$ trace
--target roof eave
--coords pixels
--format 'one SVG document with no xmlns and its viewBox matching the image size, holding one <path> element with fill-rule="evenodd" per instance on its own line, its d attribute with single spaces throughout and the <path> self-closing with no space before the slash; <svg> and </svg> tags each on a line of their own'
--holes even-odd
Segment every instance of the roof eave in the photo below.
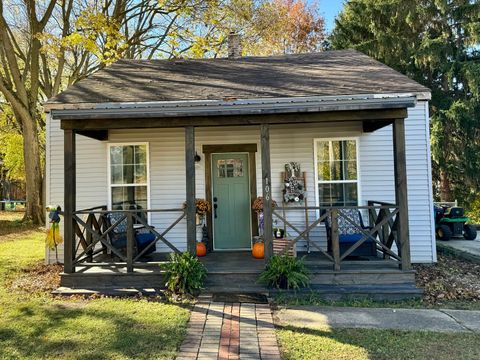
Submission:
<svg viewBox="0 0 480 360">
<path fill-rule="evenodd" d="M 345 111 L 360 110 L 387 109 L 413 107 L 418 100 L 429 100 L 429 93 L 404 93 L 402 94 L 386 94 L 300 97 L 252 99 L 238 100 L 234 99 L 228 100 L 209 100 L 121 103 L 81 104 L 61 104 L 61 106 L 54 106 L 57 104 L 48 104 L 46 111 L 51 112 L 52 117 L 56 119 L 74 120 L 102 118 L 124 118 L 182 117 L 203 116 L 242 115 L 307 112 Z"/>
</svg>

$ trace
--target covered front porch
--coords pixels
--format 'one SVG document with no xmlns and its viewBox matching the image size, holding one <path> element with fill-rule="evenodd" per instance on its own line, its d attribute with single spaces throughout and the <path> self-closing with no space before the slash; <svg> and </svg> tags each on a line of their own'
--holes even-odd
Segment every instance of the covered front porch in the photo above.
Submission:
<svg viewBox="0 0 480 360">
<path fill-rule="evenodd" d="M 168 260 L 167 253 L 184 251 L 169 237 L 180 226 L 185 226 L 186 250 L 195 255 L 198 236 L 196 218 L 196 128 L 211 129 L 224 125 L 257 129 L 259 137 L 261 191 L 265 204 L 263 213 L 264 227 L 265 260 L 274 255 L 273 226 L 287 229 L 287 248 L 296 249 L 297 256 L 306 255 L 306 261 L 320 283 L 338 283 L 340 277 L 354 283 L 376 282 L 383 273 L 392 282 L 391 275 L 402 281 L 407 277 L 411 280 L 411 266 L 408 221 L 405 146 L 405 128 L 406 108 L 415 104 L 412 98 L 372 104 L 351 111 L 352 105 L 340 111 L 305 112 L 300 114 L 226 115 L 165 118 L 156 116 L 110 119 L 105 112 L 104 118 L 94 119 L 87 113 L 82 117 L 77 111 L 75 115 L 67 110 L 58 111 L 55 115 L 60 120 L 64 135 L 64 172 L 65 190 L 64 213 L 64 284 L 72 284 L 69 279 L 88 278 L 94 283 L 95 273 L 100 280 L 114 274 L 116 280 L 128 284 L 128 275 L 139 281 L 139 276 L 150 277 L 161 273 L 158 264 Z M 293 124 L 358 124 L 365 134 L 392 124 L 392 131 L 395 202 L 371 201 L 359 206 L 315 206 L 299 207 L 287 205 L 272 206 L 271 130 L 279 126 L 287 127 Z M 77 149 L 76 142 L 77 134 L 108 142 L 110 133 L 127 129 L 168 129 L 183 128 L 184 135 L 185 207 L 181 207 L 184 199 L 177 199 L 177 208 L 142 208 L 113 210 L 104 205 L 95 208 L 77 209 L 76 163 Z M 229 276 L 254 280 L 264 267 L 264 260 L 253 260 L 250 252 L 212 252 L 202 259 L 207 265 L 210 280 L 215 278 L 218 284 L 230 280 Z M 349 223 L 360 236 L 346 247 L 340 240 L 339 222 Z M 154 240 L 141 249 L 137 246 L 136 235 L 141 229 L 153 235 Z M 125 247 L 121 250 L 112 245 L 112 237 L 120 226 L 125 234 Z M 308 211 L 308 221 L 300 225 L 289 220 L 289 214 Z M 315 231 L 326 228 L 328 222 L 328 246 L 311 235 Z M 355 251 L 368 243 L 373 245 L 374 253 L 369 256 L 355 256 Z M 369 227 L 362 226 L 352 215 L 352 211 L 360 213 Z M 212 236 L 212 212 L 207 216 L 208 236 Z M 148 221 L 153 217 L 157 219 L 155 227 Z M 301 242 L 307 244 L 307 249 L 296 246 Z M 210 201 L 212 195 L 207 187 L 206 196 Z M 162 247 L 162 253 L 150 251 Z"/>
</svg>

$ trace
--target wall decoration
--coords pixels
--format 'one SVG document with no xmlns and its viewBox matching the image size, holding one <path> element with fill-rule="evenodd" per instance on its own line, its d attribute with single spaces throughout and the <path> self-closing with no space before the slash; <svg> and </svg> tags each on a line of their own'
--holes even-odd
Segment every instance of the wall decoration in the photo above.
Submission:
<svg viewBox="0 0 480 360">
<path fill-rule="evenodd" d="M 300 164 L 295 162 L 291 162 L 286 164 L 285 165 L 284 188 L 283 192 L 284 198 L 284 203 L 302 203 L 305 199 L 306 195 L 305 186 L 305 182 L 301 175 L 300 168 Z"/>
</svg>

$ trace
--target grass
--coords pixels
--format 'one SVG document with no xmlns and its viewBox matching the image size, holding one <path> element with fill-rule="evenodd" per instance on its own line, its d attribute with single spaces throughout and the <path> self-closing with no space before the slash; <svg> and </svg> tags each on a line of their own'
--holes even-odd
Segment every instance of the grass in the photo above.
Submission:
<svg viewBox="0 0 480 360">
<path fill-rule="evenodd" d="M 10 212 L 0 211 L 0 241 L 6 239 L 7 235 L 11 235 L 9 237 L 15 236 L 20 233 L 27 231 L 35 232 L 38 228 L 38 227 L 28 222 L 22 222 L 23 214 L 22 212 Z"/>
<path fill-rule="evenodd" d="M 439 309 L 476 310 L 480 310 L 480 302 L 465 301 L 459 300 L 451 300 L 445 301 L 440 305 L 427 303 L 420 299 L 412 299 L 393 301 L 380 301 L 369 298 L 360 299 L 348 298 L 341 300 L 326 300 L 318 293 L 313 292 L 309 294 L 291 295 L 278 294 L 274 299 L 275 303 L 281 306 L 297 306 L 304 305 L 323 306 L 346 307 L 380 308 L 399 308 L 422 309 Z"/>
<path fill-rule="evenodd" d="M 156 299 L 126 299 L 104 298 L 87 299 L 79 298 L 54 298 L 46 293 L 30 293 L 10 290 L 9 283 L 21 274 L 24 269 L 43 261 L 45 232 L 19 223 L 19 215 L 13 219 L 11 214 L 0 213 L 1 238 L 0 245 L 0 351 L 2 359 L 79 359 L 172 359 L 184 336 L 189 315 L 189 310 L 179 305 L 161 302 Z"/>
<path fill-rule="evenodd" d="M 282 358 L 286 360 L 295 359 L 350 359 L 354 360 L 371 359 L 451 359 L 475 360 L 480 358 L 480 348 L 478 344 L 480 340 L 480 334 L 464 333 L 436 333 L 430 332 L 366 329 L 307 329 L 288 326 L 277 330 L 277 336 L 281 346 Z"/>
<path fill-rule="evenodd" d="M 368 298 L 361 299 L 353 298 L 346 298 L 342 300 L 327 300 L 319 293 L 312 291 L 311 293 L 293 294 L 294 295 L 282 294 L 277 294 L 274 298 L 275 303 L 281 306 L 299 306 L 303 305 L 324 306 L 349 307 L 388 308 L 424 308 L 428 306 L 419 299 L 414 299 L 394 301 L 379 301 Z"/>
</svg>

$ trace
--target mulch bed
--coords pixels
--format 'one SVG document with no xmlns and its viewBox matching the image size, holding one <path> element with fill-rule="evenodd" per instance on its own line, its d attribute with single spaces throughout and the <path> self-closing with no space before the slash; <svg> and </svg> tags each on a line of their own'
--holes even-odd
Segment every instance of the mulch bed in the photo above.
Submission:
<svg viewBox="0 0 480 360">
<path fill-rule="evenodd" d="M 21 274 L 11 281 L 9 287 L 11 290 L 33 294 L 44 293 L 50 292 L 59 287 L 60 283 L 60 274 L 63 270 L 63 266 L 59 264 L 45 265 L 42 261 L 24 270 Z"/>
<path fill-rule="evenodd" d="M 415 265 L 417 286 L 424 288 L 424 302 L 431 305 L 441 305 L 448 301 L 473 302 L 480 302 L 480 264 L 475 263 L 460 259 L 447 255 L 439 254 L 437 264 L 428 266 L 426 265 Z"/>
</svg>

